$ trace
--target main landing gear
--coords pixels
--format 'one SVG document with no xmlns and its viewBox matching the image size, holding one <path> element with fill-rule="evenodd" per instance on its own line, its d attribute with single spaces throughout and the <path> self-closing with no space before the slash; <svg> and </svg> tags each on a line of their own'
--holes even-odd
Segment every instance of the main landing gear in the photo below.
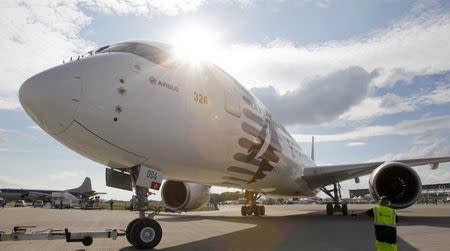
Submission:
<svg viewBox="0 0 450 251">
<path fill-rule="evenodd" d="M 139 249 L 151 249 L 158 245 L 162 237 L 162 229 L 160 225 L 157 221 L 153 219 L 157 212 L 154 212 L 146 216 L 145 213 L 148 207 L 149 202 L 147 197 L 152 193 L 149 193 L 149 189 L 146 187 L 137 186 L 136 183 L 137 177 L 139 173 L 139 168 L 132 168 L 130 171 L 135 189 L 137 200 L 136 206 L 139 211 L 139 218 L 135 219 L 129 223 L 126 229 L 126 237 L 129 243 L 135 247 Z"/>
<path fill-rule="evenodd" d="M 342 201 L 341 187 L 339 183 L 334 183 L 333 185 L 333 189 L 329 189 L 329 190 L 324 187 L 320 188 L 321 190 L 333 199 L 333 203 L 327 203 L 326 205 L 326 209 L 327 215 L 333 215 L 334 212 L 342 212 L 342 215 L 346 216 L 347 214 L 348 216 L 348 207 L 346 203 L 342 203 L 339 201 Z"/>
<path fill-rule="evenodd" d="M 257 205 L 256 201 L 259 197 L 257 192 L 247 191 L 246 189 L 245 193 L 246 203 L 241 208 L 241 215 L 244 216 L 250 216 L 253 214 L 256 216 L 261 216 L 265 215 L 265 209 L 264 205 Z"/>
</svg>

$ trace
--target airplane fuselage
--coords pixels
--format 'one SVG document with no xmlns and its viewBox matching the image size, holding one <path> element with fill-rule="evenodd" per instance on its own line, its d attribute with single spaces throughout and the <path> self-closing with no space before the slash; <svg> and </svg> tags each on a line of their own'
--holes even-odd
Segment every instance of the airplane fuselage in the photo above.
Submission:
<svg viewBox="0 0 450 251">
<path fill-rule="evenodd" d="M 25 82 L 21 90 L 21 95 L 28 95 L 27 101 L 31 104 L 24 104 L 25 109 L 40 126 L 59 141 L 82 155 L 112 168 L 128 168 L 141 164 L 149 166 L 162 172 L 165 179 L 189 181 L 205 184 L 249 189 L 276 195 L 300 195 L 310 196 L 316 194 L 301 177 L 305 167 L 315 166 L 314 162 L 307 156 L 283 127 L 273 119 L 261 102 L 229 75 L 214 64 L 204 62 L 196 64 L 179 60 L 163 63 L 125 52 L 99 53 L 60 65 L 32 77 L 29 81 L 42 82 L 43 88 L 51 88 L 61 93 L 54 96 L 55 105 L 38 109 L 26 109 L 33 105 L 32 91 Z M 149 44 L 158 49 L 158 44 Z"/>
<path fill-rule="evenodd" d="M 26 111 L 38 125 L 62 143 L 82 155 L 116 170 L 106 169 L 106 182 L 108 186 L 135 191 L 135 205 L 139 211 L 139 217 L 128 224 L 125 235 L 131 244 L 140 249 L 151 249 L 158 245 L 162 237 L 162 228 L 153 217 L 157 212 L 147 215 L 149 188 L 159 189 L 162 176 L 167 180 L 161 188 L 161 196 L 167 208 L 175 211 L 196 209 L 209 200 L 210 185 L 226 186 L 245 189 L 245 205 L 241 206 L 241 216 L 265 216 L 265 207 L 257 203 L 258 194 L 263 193 L 272 196 L 312 196 L 318 193 L 318 188 L 334 200 L 326 205 L 327 216 L 339 211 L 344 215 L 348 215 L 348 206 L 340 201 L 340 187 L 339 182 L 369 174 L 369 190 L 374 199 L 390 200 L 392 208 L 407 208 L 416 202 L 421 190 L 420 176 L 410 167 L 431 164 L 435 170 L 440 162 L 450 162 L 450 157 L 428 158 L 380 162 L 322 166 L 316 166 L 313 160 L 307 156 L 283 127 L 274 120 L 262 103 L 229 75 L 215 65 L 204 62 L 194 62 L 189 58 L 177 58 L 172 48 L 162 44 L 138 41 L 131 41 L 103 47 L 89 53 L 88 57 L 81 57 L 38 74 L 25 81 L 19 92 L 20 101 Z M 332 183 L 333 189 L 325 189 Z"/>
<path fill-rule="evenodd" d="M 34 201 L 32 200 L 40 199 L 46 201 L 47 201 L 52 197 L 52 193 L 63 193 L 67 191 L 57 190 L 50 190 L 28 189 L 23 189 L 3 188 L 5 189 L 0 189 L 0 197 L 1 197 L 7 201 L 20 200 L 24 199 L 25 200 L 29 200 Z M 81 198 L 82 194 L 82 193 L 73 192 L 69 192 L 69 193 L 77 198 Z"/>
</svg>

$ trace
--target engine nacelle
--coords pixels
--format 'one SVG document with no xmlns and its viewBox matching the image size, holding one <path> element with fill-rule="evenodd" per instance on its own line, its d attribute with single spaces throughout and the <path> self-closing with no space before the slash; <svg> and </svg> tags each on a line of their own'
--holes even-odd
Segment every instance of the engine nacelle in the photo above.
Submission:
<svg viewBox="0 0 450 251">
<path fill-rule="evenodd" d="M 392 208 L 399 209 L 406 208 L 414 204 L 420 195 L 422 186 L 420 178 L 414 169 L 405 164 L 397 162 L 386 162 L 375 169 L 372 173 L 369 180 L 369 186 L 370 192 L 374 200 L 378 201 L 381 196 L 386 196 L 390 199 Z"/>
<path fill-rule="evenodd" d="M 163 185 L 161 191 L 161 196 L 163 201 L 168 208 L 175 211 L 185 210 L 187 211 L 199 208 L 207 202 L 209 201 L 210 192 L 209 191 L 210 187 L 208 186 L 190 182 L 175 181 L 167 180 Z"/>
</svg>

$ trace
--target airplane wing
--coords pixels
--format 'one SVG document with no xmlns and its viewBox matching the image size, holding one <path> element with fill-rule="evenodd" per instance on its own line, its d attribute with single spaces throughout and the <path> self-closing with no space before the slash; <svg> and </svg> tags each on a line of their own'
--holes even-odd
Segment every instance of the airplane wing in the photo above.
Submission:
<svg viewBox="0 0 450 251">
<path fill-rule="evenodd" d="M 304 169 L 304 174 L 303 178 L 307 181 L 311 189 L 314 189 L 326 186 L 335 183 L 347 180 L 353 178 L 363 176 L 371 173 L 372 171 L 385 162 L 372 162 L 370 163 L 366 163 L 348 164 L 338 165 L 318 166 Z M 400 162 L 412 167 L 417 166 L 425 165 L 429 164 L 432 165 L 432 169 L 436 169 L 439 163 L 450 162 L 450 157 L 441 157 L 439 158 L 429 158 L 413 159 L 401 160 L 385 161 L 388 162 Z"/>
<path fill-rule="evenodd" d="M 89 198 L 93 196 L 100 195 L 104 195 L 108 193 L 104 192 L 101 192 L 91 191 L 87 191 L 89 192 L 85 192 L 83 193 L 83 197 Z"/>
<path fill-rule="evenodd" d="M 25 195 L 25 196 L 33 198 L 36 197 L 51 197 L 51 194 L 42 192 L 27 192 Z"/>
</svg>

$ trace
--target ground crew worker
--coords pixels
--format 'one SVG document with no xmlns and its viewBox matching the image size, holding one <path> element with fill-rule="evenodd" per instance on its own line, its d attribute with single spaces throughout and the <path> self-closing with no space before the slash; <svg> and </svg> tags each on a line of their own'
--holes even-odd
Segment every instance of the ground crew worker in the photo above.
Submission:
<svg viewBox="0 0 450 251">
<path fill-rule="evenodd" d="M 372 209 L 367 211 L 366 214 L 369 216 L 374 217 L 375 235 L 376 239 L 375 246 L 378 251 L 398 251 L 397 243 L 396 224 L 398 221 L 398 217 L 395 210 L 390 207 L 390 202 L 387 196 L 382 196 L 380 199 L 378 204 Z"/>
</svg>

